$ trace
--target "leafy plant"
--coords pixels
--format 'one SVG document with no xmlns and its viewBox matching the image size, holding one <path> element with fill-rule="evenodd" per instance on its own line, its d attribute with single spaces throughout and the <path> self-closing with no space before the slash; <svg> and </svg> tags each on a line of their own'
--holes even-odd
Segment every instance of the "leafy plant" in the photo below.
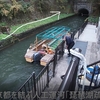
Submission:
<svg viewBox="0 0 100 100">
<path fill-rule="evenodd" d="M 6 26 L 8 24 L 4 22 L 2 22 L 1 24 L 0 22 L 0 26 Z"/>
<path fill-rule="evenodd" d="M 43 13 L 48 13 L 46 12 L 50 11 L 50 7 L 47 1 L 40 0 L 36 0 L 38 1 L 35 1 L 35 3 L 37 10 L 41 12 L 41 13 L 45 12 Z"/>
<path fill-rule="evenodd" d="M 17 2 L 15 1 L 17 0 L 11 0 L 12 4 L 11 8 L 10 6 L 10 11 L 12 14 L 14 18 L 19 11 L 24 11 L 23 7 L 22 6 L 22 5 Z"/>
<path fill-rule="evenodd" d="M 16 17 L 18 13 L 19 14 L 21 12 L 27 13 L 26 12 L 28 11 L 26 10 L 30 10 L 28 8 L 30 7 L 30 3 L 27 3 L 22 0 L 18 2 L 15 0 L 10 0 L 11 2 L 4 1 L 0 1 L 0 12 L 1 16 L 4 16 L 8 18 L 9 19 L 10 18 L 11 19 Z M 31 7 L 31 9 L 32 9 L 32 8 Z"/>
<path fill-rule="evenodd" d="M 31 9 L 34 9 L 30 7 L 32 7 L 31 3 L 33 2 L 26 2 L 23 0 L 22 0 L 18 2 L 20 3 L 18 4 L 22 5 L 23 9 L 23 12 L 26 13 L 28 11 L 34 11 Z"/>
<path fill-rule="evenodd" d="M 98 21 L 99 17 L 91 16 L 89 17 L 88 18 L 88 22 L 93 23 L 98 23 Z"/>
<path fill-rule="evenodd" d="M 0 1 L 0 14 L 3 16 L 8 16 L 10 12 L 9 11 L 9 6 L 6 2 L 2 1 Z"/>
</svg>

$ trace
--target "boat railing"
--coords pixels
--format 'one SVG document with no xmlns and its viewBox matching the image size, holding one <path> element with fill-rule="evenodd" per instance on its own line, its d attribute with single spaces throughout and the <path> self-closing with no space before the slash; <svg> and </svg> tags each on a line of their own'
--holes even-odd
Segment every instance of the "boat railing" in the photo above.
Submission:
<svg viewBox="0 0 100 100">
<path fill-rule="evenodd" d="M 35 72 L 32 73 L 32 74 L 26 81 L 18 90 L 16 93 L 17 94 L 16 96 L 16 100 L 38 100 L 40 96 L 41 96 L 43 91 L 44 91 L 46 87 L 49 87 L 49 83 L 51 79 L 55 76 L 55 70 L 58 59 L 59 57 L 59 59 L 63 56 L 64 46 L 64 41 L 62 41 L 58 46 L 55 51 L 55 54 L 52 60 L 49 62 L 48 63 L 45 67 L 43 66 L 40 67 L 44 67 L 41 71 L 36 77 Z M 13 99 L 13 95 L 9 100 L 15 100 L 15 96 Z M 58 51 L 61 51 L 61 53 L 58 57 Z"/>
<path fill-rule="evenodd" d="M 37 45 L 43 41 L 43 40 L 36 41 L 35 39 L 34 44 L 35 45 Z"/>
</svg>

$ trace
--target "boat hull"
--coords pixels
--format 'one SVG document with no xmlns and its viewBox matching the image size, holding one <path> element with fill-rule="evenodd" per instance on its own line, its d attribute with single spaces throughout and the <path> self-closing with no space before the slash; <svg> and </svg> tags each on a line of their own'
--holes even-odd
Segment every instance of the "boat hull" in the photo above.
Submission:
<svg viewBox="0 0 100 100">
<path fill-rule="evenodd" d="M 30 63 L 32 63 L 34 61 L 33 54 L 40 50 L 41 49 L 43 44 L 46 44 L 50 42 L 52 40 L 43 40 L 42 42 L 34 46 L 30 49 L 27 49 L 27 51 L 24 57 L 25 57 L 25 60 Z"/>
</svg>

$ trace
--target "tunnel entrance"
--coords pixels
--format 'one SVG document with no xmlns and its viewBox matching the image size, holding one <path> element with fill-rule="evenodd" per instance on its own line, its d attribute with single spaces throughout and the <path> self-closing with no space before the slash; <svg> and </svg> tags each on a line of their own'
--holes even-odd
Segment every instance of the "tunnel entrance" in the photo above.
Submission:
<svg viewBox="0 0 100 100">
<path fill-rule="evenodd" d="M 84 9 L 80 9 L 78 12 L 79 15 L 82 16 L 89 16 L 89 11 L 88 10 L 83 8 Z"/>
</svg>

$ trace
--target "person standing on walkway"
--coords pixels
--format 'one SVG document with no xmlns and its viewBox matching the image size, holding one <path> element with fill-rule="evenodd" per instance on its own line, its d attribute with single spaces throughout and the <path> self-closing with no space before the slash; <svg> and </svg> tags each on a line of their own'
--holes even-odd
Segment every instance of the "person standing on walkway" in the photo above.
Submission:
<svg viewBox="0 0 100 100">
<path fill-rule="evenodd" d="M 67 47 L 69 54 L 68 52 L 68 56 L 70 56 L 70 50 L 74 45 L 75 43 L 73 39 L 72 39 L 70 34 L 68 32 L 67 36 L 65 36 L 66 47 Z"/>
</svg>

